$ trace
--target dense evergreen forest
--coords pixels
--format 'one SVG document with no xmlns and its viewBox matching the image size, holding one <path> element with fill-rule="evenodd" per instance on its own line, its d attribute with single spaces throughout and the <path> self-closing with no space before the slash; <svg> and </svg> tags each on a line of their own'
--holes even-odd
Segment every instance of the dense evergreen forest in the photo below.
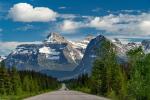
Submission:
<svg viewBox="0 0 150 100">
<path fill-rule="evenodd" d="M 71 89 L 82 91 L 102 96 L 108 97 L 115 100 L 150 100 L 150 54 L 144 54 L 142 47 L 136 48 L 127 52 L 128 62 L 120 63 L 118 61 L 116 53 L 114 47 L 115 46 L 108 41 L 106 41 L 102 43 L 103 46 L 97 50 L 97 54 L 98 56 L 97 58 L 93 64 L 93 69 L 91 75 L 82 75 L 80 76 L 76 79 L 74 79 L 67 81 L 67 86 Z"/>
<path fill-rule="evenodd" d="M 18 99 L 19 100 L 22 98 L 29 96 L 38 94 L 44 92 L 58 89 L 60 86 L 58 81 L 54 78 L 41 74 L 37 72 L 31 71 L 17 71 L 15 67 L 12 67 L 12 69 L 6 69 L 4 62 L 3 61 L 0 65 L 0 100 L 3 99 L 14 100 Z"/>
</svg>

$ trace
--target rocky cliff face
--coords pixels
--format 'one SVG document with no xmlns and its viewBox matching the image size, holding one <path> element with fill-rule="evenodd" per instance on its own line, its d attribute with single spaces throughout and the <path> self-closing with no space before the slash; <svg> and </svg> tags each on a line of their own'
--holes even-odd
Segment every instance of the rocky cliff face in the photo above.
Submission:
<svg viewBox="0 0 150 100">
<path fill-rule="evenodd" d="M 83 57 L 80 63 L 76 69 L 74 71 L 76 74 L 74 74 L 74 76 L 80 75 L 84 73 L 86 73 L 90 74 L 92 70 L 92 65 L 95 60 L 98 56 L 97 55 L 97 51 L 98 49 L 103 47 L 102 42 L 109 41 L 113 44 L 113 47 L 117 54 L 117 59 L 118 63 L 124 63 L 128 61 L 128 59 L 126 53 L 130 50 L 138 47 L 141 46 L 143 47 L 143 49 L 145 52 L 150 51 L 150 41 L 148 41 L 144 42 L 144 41 L 140 44 L 132 43 L 122 44 L 120 40 L 119 39 L 115 39 L 111 40 L 108 39 L 102 35 L 100 35 L 95 38 L 91 40 L 86 49 Z M 100 52 L 103 53 L 103 51 Z"/>
<path fill-rule="evenodd" d="M 99 48 L 101 48 L 101 43 L 107 39 L 103 36 L 101 35 L 97 36 L 96 38 L 92 39 L 88 45 L 84 54 L 84 56 L 82 60 L 76 69 L 75 68 L 76 73 L 80 74 L 85 73 L 90 73 L 92 69 L 92 65 L 97 56 L 97 54 L 96 50 Z"/>
</svg>

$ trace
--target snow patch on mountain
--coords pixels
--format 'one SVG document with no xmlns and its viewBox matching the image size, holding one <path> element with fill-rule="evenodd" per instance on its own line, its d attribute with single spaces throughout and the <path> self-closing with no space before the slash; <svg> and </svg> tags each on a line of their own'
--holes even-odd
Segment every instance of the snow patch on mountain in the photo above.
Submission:
<svg viewBox="0 0 150 100">
<path fill-rule="evenodd" d="M 40 53 L 49 54 L 51 53 L 51 51 L 49 47 L 45 47 L 45 46 L 39 49 L 39 51 Z"/>
<path fill-rule="evenodd" d="M 0 56 L 0 62 L 6 59 L 6 56 Z"/>
<path fill-rule="evenodd" d="M 85 49 L 86 49 L 87 45 L 87 44 L 80 42 L 76 42 L 70 41 L 72 44 L 74 48 L 77 48 L 82 49 L 80 48 Z"/>
<path fill-rule="evenodd" d="M 24 47 L 24 45 L 22 45 L 18 46 L 14 51 L 13 49 L 12 54 L 36 54 L 37 52 L 35 49 L 29 48 Z"/>
<path fill-rule="evenodd" d="M 39 53 L 47 54 L 54 55 L 59 55 L 60 53 L 61 52 L 56 52 L 56 50 L 55 49 L 51 49 L 50 47 L 43 46 L 45 47 L 43 47 L 39 49 Z"/>
</svg>

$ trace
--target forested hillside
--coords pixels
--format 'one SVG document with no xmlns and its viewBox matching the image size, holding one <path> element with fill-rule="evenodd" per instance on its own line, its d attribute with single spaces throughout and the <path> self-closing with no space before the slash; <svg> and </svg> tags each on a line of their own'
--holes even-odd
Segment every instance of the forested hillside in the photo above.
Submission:
<svg viewBox="0 0 150 100">
<path fill-rule="evenodd" d="M 6 69 L 4 62 L 3 61 L 0 65 L 0 100 L 3 99 L 7 99 L 14 100 L 23 98 L 29 96 L 38 94 L 44 92 L 58 89 L 60 85 L 59 86 L 59 82 L 55 79 L 51 77 L 45 75 L 32 71 L 17 71 L 15 67 L 14 67 L 11 69 Z"/>
<path fill-rule="evenodd" d="M 108 41 L 104 41 L 106 42 L 103 42 L 103 46 L 97 50 L 97 54 L 98 56 L 93 65 L 92 71 L 91 75 L 87 75 L 85 74 L 78 77 L 78 79 L 74 79 L 67 81 L 67 86 L 71 89 L 82 91 L 94 94 L 103 96 L 108 97 L 115 100 L 150 100 L 150 54 L 144 54 L 144 53 L 141 47 L 133 49 L 127 52 L 128 60 L 128 62 L 120 63 L 117 62 L 117 58 L 115 50 L 114 45 Z"/>
</svg>

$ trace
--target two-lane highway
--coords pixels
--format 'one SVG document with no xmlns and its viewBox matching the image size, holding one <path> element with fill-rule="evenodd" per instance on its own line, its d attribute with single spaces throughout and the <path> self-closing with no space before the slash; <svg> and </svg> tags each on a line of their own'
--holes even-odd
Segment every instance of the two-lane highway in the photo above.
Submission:
<svg viewBox="0 0 150 100">
<path fill-rule="evenodd" d="M 68 90 L 68 89 L 65 84 L 62 84 L 61 90 L 60 88 L 58 91 L 56 91 L 47 93 L 39 95 L 33 97 L 29 97 L 29 98 L 23 100 L 110 100 L 102 97 L 97 96 L 84 93 L 81 92 Z"/>
<path fill-rule="evenodd" d="M 67 91 L 63 90 L 58 90 L 60 91 L 56 91 L 47 93 L 32 97 L 25 99 L 23 100 L 108 100 L 108 99 L 101 97 L 97 96 L 84 93 L 76 91 L 72 91 L 68 90 Z"/>
</svg>

